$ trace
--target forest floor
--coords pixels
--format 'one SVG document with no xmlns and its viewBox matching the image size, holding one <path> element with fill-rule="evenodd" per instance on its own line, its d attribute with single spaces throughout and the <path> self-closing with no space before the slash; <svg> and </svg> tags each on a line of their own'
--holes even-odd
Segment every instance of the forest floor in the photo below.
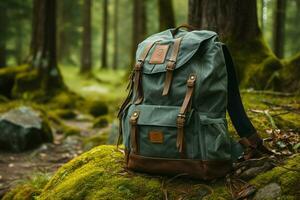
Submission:
<svg viewBox="0 0 300 200">
<path fill-rule="evenodd" d="M 77 113 L 77 117 L 73 119 L 60 119 L 67 127 L 75 130 L 79 130 L 79 134 L 73 135 L 66 137 L 61 131 L 55 127 L 52 127 L 52 131 L 54 136 L 54 142 L 41 145 L 39 148 L 21 153 L 16 153 L 0 152 L 0 198 L 11 188 L 26 181 L 36 179 L 44 179 L 42 180 L 33 180 L 36 181 L 47 181 L 56 170 L 65 163 L 93 147 L 102 143 L 106 143 L 107 133 L 111 128 L 111 124 L 104 128 L 93 128 L 94 118 L 83 113 Z M 72 67 L 61 68 L 65 82 L 70 89 L 86 99 L 95 100 L 103 99 L 107 102 L 113 102 L 113 105 L 109 105 L 111 110 L 115 110 L 118 105 L 114 102 L 118 102 L 125 94 L 123 87 L 124 87 L 124 83 L 118 92 L 110 93 L 108 91 L 115 91 L 117 87 L 120 88 L 120 85 L 123 81 L 124 71 L 94 71 L 94 78 L 88 78 L 80 77 L 76 68 Z M 90 139 L 92 143 L 88 143 Z M 112 116 L 116 114 L 113 112 Z"/>
<path fill-rule="evenodd" d="M 43 144 L 37 149 L 20 153 L 0 153 L 0 198 L 8 190 L 12 187 L 25 182 L 47 182 L 56 170 L 65 163 L 76 157 L 91 148 L 100 144 L 105 144 L 107 140 L 107 135 L 112 129 L 112 125 L 115 117 L 118 104 L 125 95 L 125 86 L 123 77 L 125 72 L 116 72 L 110 71 L 104 72 L 98 71 L 93 79 L 89 79 L 79 78 L 77 68 L 67 67 L 61 69 L 66 83 L 70 89 L 87 99 L 105 99 L 109 104 L 112 119 L 107 127 L 103 128 L 93 128 L 94 119 L 90 116 L 80 113 L 76 113 L 81 116 L 71 119 L 61 119 L 67 126 L 75 128 L 79 130 L 79 134 L 67 137 L 53 126 L 54 140 L 53 144 Z M 243 101 L 248 115 L 260 134 L 265 140 L 266 145 L 276 154 L 283 157 L 288 158 L 300 152 L 300 99 L 299 95 L 266 91 L 242 90 Z M 237 137 L 231 123 L 229 123 L 229 130 L 233 137 Z M 259 171 L 254 173 L 266 172 L 264 171 Z"/>
<path fill-rule="evenodd" d="M 70 136 L 66 138 L 63 134 L 59 133 L 59 130 L 53 130 L 54 136 L 54 142 L 50 143 L 42 144 L 39 148 L 21 153 L 8 153 L 0 152 L 0 198 L 10 188 L 27 180 L 39 178 L 46 179 L 50 178 L 53 173 L 62 165 L 91 148 L 91 147 L 86 148 L 82 138 L 88 138 L 96 134 L 103 134 L 109 127 L 102 129 L 95 128 L 91 129 L 93 123 L 89 120 L 65 120 L 64 122 L 70 126 L 80 130 L 80 134 L 75 136 Z"/>
</svg>

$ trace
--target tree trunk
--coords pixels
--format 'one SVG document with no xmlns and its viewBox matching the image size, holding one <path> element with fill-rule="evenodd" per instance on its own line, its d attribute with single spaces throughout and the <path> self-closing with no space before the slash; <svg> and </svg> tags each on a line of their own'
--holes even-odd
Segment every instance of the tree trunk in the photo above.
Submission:
<svg viewBox="0 0 300 200">
<path fill-rule="evenodd" d="M 273 34 L 274 32 L 273 41 L 274 51 L 277 57 L 282 58 L 283 58 L 284 54 L 284 48 L 285 26 L 286 0 L 277 0 L 276 3 L 275 12 L 274 25 Z"/>
<path fill-rule="evenodd" d="M 164 31 L 163 30 L 175 27 L 175 23 L 174 12 L 172 0 L 159 0 L 158 3 L 159 11 L 159 15 L 160 31 Z"/>
<path fill-rule="evenodd" d="M 102 68 L 107 68 L 107 47 L 108 31 L 108 0 L 104 0 L 103 5 L 103 26 L 102 49 L 102 59 L 101 57 L 102 63 Z"/>
<path fill-rule="evenodd" d="M 57 29 L 58 35 L 58 43 L 57 41 L 58 47 L 58 61 L 61 62 L 67 55 L 67 48 L 66 37 L 65 26 L 67 11 L 68 8 L 66 8 L 65 1 L 58 1 L 58 22 L 57 21 L 58 27 L 58 31 Z"/>
<path fill-rule="evenodd" d="M 34 0 L 33 11 L 33 24 L 32 29 L 31 52 L 31 65 L 38 70 L 39 76 L 42 81 L 44 89 L 56 88 L 55 89 L 64 87 L 62 77 L 57 66 L 56 51 L 56 0 Z"/>
<path fill-rule="evenodd" d="M 242 0 L 217 1 L 205 0 L 189 0 L 189 14 L 188 19 L 190 24 L 198 28 L 203 29 L 212 30 L 218 32 L 222 39 L 232 38 L 236 40 L 243 41 L 251 39 L 259 35 L 260 31 L 258 26 L 257 15 L 257 11 L 256 0 L 250 0 L 246 1 Z"/>
<path fill-rule="evenodd" d="M 0 5 L 0 68 L 5 67 L 6 67 L 6 58 L 7 54 L 6 47 L 7 29 L 7 17 L 6 8 L 2 5 Z"/>
<path fill-rule="evenodd" d="M 119 4 L 119 0 L 115 0 L 114 11 L 114 24 L 113 22 L 114 26 L 114 48 L 113 65 L 113 69 L 117 69 L 118 67 L 118 45 L 119 41 L 118 32 L 118 20 Z"/>
<path fill-rule="evenodd" d="M 134 64 L 135 60 L 135 55 L 136 49 L 139 43 L 145 38 L 146 34 L 146 8 L 145 1 L 143 0 L 134 0 L 133 9 L 133 25 L 132 52 L 132 57 L 131 64 Z"/>
<path fill-rule="evenodd" d="M 23 41 L 24 33 L 23 26 L 24 21 L 20 20 L 18 20 L 14 23 L 16 23 L 16 27 L 15 32 L 16 30 L 15 47 L 15 57 L 17 64 L 17 65 L 21 65 L 24 61 L 23 54 L 23 47 L 24 39 Z"/>
<path fill-rule="evenodd" d="M 265 14 L 266 6 L 266 0 L 260 0 L 261 2 L 261 11 L 260 22 L 261 26 L 260 27 L 263 32 L 264 29 L 265 21 L 265 17 L 264 19 L 266 12 Z"/>
<path fill-rule="evenodd" d="M 206 0 L 189 0 L 189 14 L 188 18 L 190 24 L 200 29 L 204 29 L 216 31 L 219 35 L 222 41 L 225 42 L 231 51 L 236 68 L 238 78 L 243 87 L 253 87 L 259 89 L 267 89 L 264 87 L 274 87 L 266 82 L 272 82 L 271 78 L 274 71 L 281 69 L 282 65 L 280 62 L 269 49 L 264 40 L 258 25 L 257 10 L 256 0 L 230 0 L 226 1 Z"/>
<path fill-rule="evenodd" d="M 92 4 L 91 0 L 84 0 L 83 11 L 83 25 L 82 44 L 81 63 L 80 73 L 83 74 L 87 74 L 91 73 L 92 65 L 92 58 L 91 39 L 91 4 Z"/>
</svg>

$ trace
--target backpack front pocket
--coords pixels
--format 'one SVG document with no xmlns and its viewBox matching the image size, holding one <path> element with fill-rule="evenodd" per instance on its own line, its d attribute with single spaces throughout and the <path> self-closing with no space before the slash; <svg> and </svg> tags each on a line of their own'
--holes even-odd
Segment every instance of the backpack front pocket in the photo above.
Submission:
<svg viewBox="0 0 300 200">
<path fill-rule="evenodd" d="M 168 106 L 146 105 L 132 105 L 129 109 L 128 113 L 124 120 L 128 127 L 127 132 L 126 130 L 127 138 L 129 136 L 131 143 L 130 149 L 134 149 L 132 143 L 136 142 L 136 146 L 138 154 L 140 155 L 152 157 L 171 158 L 179 158 L 182 156 L 179 152 L 176 146 L 177 134 L 177 129 L 176 122 L 180 107 L 176 106 Z M 136 124 L 131 124 L 132 116 L 138 113 L 138 116 L 136 120 Z M 189 117 L 187 117 L 186 125 L 188 125 Z M 131 137 L 136 137 L 134 139 Z"/>
<path fill-rule="evenodd" d="M 231 143 L 229 135 L 228 135 L 226 119 L 224 118 L 212 118 L 202 117 L 200 121 L 201 123 L 202 128 L 205 141 L 204 147 L 205 153 L 204 155 L 206 160 L 230 160 L 231 158 Z"/>
</svg>

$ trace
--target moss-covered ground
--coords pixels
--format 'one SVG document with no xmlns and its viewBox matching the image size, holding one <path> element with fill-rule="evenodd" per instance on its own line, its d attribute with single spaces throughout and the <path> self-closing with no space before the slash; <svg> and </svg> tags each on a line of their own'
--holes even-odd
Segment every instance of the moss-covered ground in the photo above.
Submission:
<svg viewBox="0 0 300 200">
<path fill-rule="evenodd" d="M 48 121 L 57 132 L 54 144 L 47 146 L 48 150 L 43 149 L 36 152 L 30 152 L 31 157 L 39 156 L 44 159 L 55 159 L 56 164 L 51 173 L 59 166 L 66 162 L 52 177 L 50 181 L 46 180 L 41 184 L 35 184 L 36 181 L 18 182 L 12 190 L 5 195 L 4 200 L 14 199 L 27 200 L 35 198 L 42 199 L 152 199 L 233 199 L 226 185 L 225 179 L 208 182 L 178 178 L 154 176 L 134 173 L 124 169 L 124 154 L 114 146 L 105 145 L 110 131 L 110 125 L 115 118 L 117 108 L 121 100 L 125 95 L 125 87 L 123 76 L 124 72 L 102 71 L 96 71 L 94 77 L 90 79 L 79 77 L 77 69 L 70 67 L 63 67 L 62 71 L 67 86 L 70 90 L 58 93 L 45 101 L 33 101 L 29 98 L 14 100 L 7 99 L 6 97 L 0 98 L 0 113 L 19 105 L 28 105 L 48 115 Z M 279 130 L 288 137 L 291 133 L 299 135 L 300 127 L 300 97 L 289 93 L 279 93 L 268 91 L 243 90 L 241 94 L 248 115 L 261 136 L 265 138 L 273 138 L 275 130 Z M 253 178 L 249 182 L 259 189 L 269 183 L 278 183 L 281 188 L 281 199 L 299 199 L 300 161 L 298 153 L 300 144 L 296 143 L 288 147 L 282 147 L 282 143 L 277 144 L 277 142 L 287 142 L 291 140 L 278 140 L 270 146 L 278 152 L 283 151 L 290 151 L 285 157 L 285 161 L 278 166 Z M 238 138 L 230 122 L 229 131 L 233 137 Z M 73 151 L 61 151 L 55 148 L 69 149 L 75 147 Z M 54 153 L 62 157 L 51 157 Z M 77 156 L 86 150 L 90 150 L 81 155 Z M 41 158 L 34 161 L 41 162 Z"/>
</svg>

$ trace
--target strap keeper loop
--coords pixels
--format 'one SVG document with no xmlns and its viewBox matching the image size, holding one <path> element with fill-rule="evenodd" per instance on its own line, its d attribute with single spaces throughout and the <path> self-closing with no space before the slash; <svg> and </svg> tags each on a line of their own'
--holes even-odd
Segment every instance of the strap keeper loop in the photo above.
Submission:
<svg viewBox="0 0 300 200">
<path fill-rule="evenodd" d="M 142 65 L 143 67 L 143 62 L 139 60 L 135 65 L 134 70 L 137 71 L 141 71 Z"/>
<path fill-rule="evenodd" d="M 166 66 L 166 70 L 170 71 L 174 71 L 175 67 L 175 63 L 177 62 L 173 61 L 172 62 L 170 61 L 169 61 Z"/>
<path fill-rule="evenodd" d="M 183 128 L 185 123 L 185 118 L 187 117 L 183 114 L 178 114 L 176 124 L 177 128 Z"/>
</svg>

